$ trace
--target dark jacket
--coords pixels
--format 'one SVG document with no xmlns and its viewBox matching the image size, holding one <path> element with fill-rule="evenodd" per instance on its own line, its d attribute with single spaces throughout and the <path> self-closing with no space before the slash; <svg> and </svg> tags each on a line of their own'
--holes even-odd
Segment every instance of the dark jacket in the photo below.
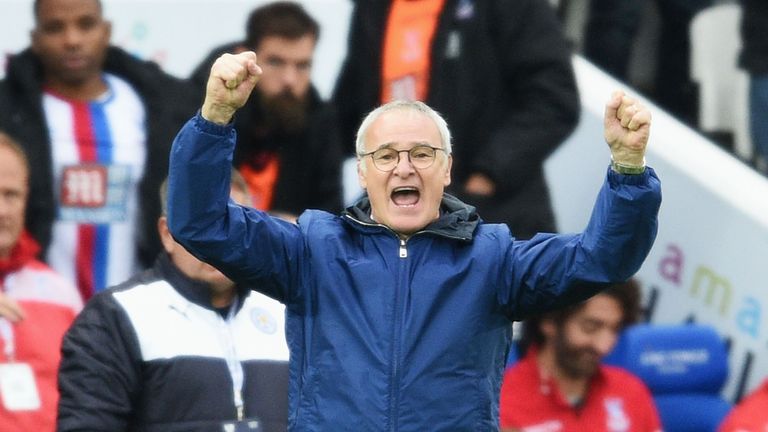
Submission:
<svg viewBox="0 0 768 432">
<path fill-rule="evenodd" d="M 554 219 L 543 174 L 542 162 L 566 138 L 576 125 L 580 108 L 569 48 L 556 17 L 547 0 L 446 0 L 433 41 L 430 82 L 426 103 L 441 113 L 449 123 L 454 139 L 453 191 L 477 208 L 481 216 L 489 222 L 507 222 L 516 238 L 528 238 L 538 231 L 555 231 Z M 347 54 L 333 98 L 342 123 L 342 139 L 351 144 L 363 116 L 380 103 L 381 83 L 381 53 L 389 2 L 374 0 L 356 0 L 352 18 Z M 497 194 L 489 198 L 463 195 L 462 188 L 471 173 L 485 173 L 496 183 Z"/>
<path fill-rule="evenodd" d="M 210 290 L 206 284 L 188 279 L 163 253 L 153 268 L 116 287 L 99 293 L 89 301 L 63 339 L 59 381 L 58 431 L 208 432 L 225 430 L 222 425 L 237 419 L 231 375 L 227 363 L 227 346 L 236 354 L 243 371 L 242 397 L 244 404 L 243 418 L 259 420 L 262 432 L 285 432 L 288 418 L 287 407 L 288 366 L 284 330 L 284 306 L 262 295 L 240 288 L 234 317 L 225 319 L 210 303 Z"/>
<path fill-rule="evenodd" d="M 320 209 L 335 213 L 342 211 L 342 185 L 341 181 L 342 147 L 337 127 L 338 121 L 333 106 L 322 101 L 315 87 L 311 85 L 307 110 L 307 127 L 298 134 L 289 136 L 268 132 L 264 135 L 256 137 L 251 132 L 263 115 L 258 99 L 257 89 L 243 108 L 237 111 L 234 122 L 238 136 L 233 161 L 234 167 L 239 167 L 255 155 L 264 152 L 274 152 L 277 156 L 280 166 L 274 189 L 271 210 L 290 213 L 296 215 L 307 209 Z M 241 43 L 230 43 L 214 49 L 192 74 L 191 79 L 202 103 L 205 88 L 212 64 L 222 54 L 235 52 Z"/>
<path fill-rule="evenodd" d="M 506 225 L 482 223 L 472 207 L 445 195 L 440 218 L 404 241 L 390 229 L 371 220 L 369 204 L 364 200 L 340 216 L 318 211 L 306 211 L 295 225 L 228 202 L 227 178 L 230 167 L 229 157 L 235 145 L 232 127 L 212 124 L 198 115 L 183 128 L 173 146 L 170 169 L 169 226 L 175 238 L 192 252 L 221 269 L 232 278 L 287 304 L 286 333 L 291 354 L 289 427 L 294 431 L 492 431 L 498 428 L 498 396 L 511 334 L 511 321 L 585 299 L 610 282 L 622 281 L 637 272 L 655 239 L 661 185 L 651 169 L 637 176 L 624 176 L 609 170 L 586 231 L 576 235 L 539 235 L 528 241 L 514 241 Z"/>
<path fill-rule="evenodd" d="M 167 174 L 168 153 L 174 136 L 184 122 L 198 107 L 196 99 L 192 98 L 187 84 L 163 72 L 156 64 L 139 60 L 124 51 L 113 47 L 108 50 L 104 70 L 126 80 L 141 97 L 146 111 L 147 127 L 147 157 L 144 169 L 144 176 L 139 186 L 140 210 L 138 249 L 140 262 L 148 268 L 161 249 L 156 223 L 161 211 L 158 193 L 160 184 Z M 9 60 L 6 78 L 0 84 L 0 128 L 18 140 L 27 153 L 31 169 L 29 198 L 26 215 L 28 230 L 41 245 L 43 257 L 51 240 L 52 226 L 56 217 L 57 206 L 49 137 L 42 104 L 43 69 L 40 63 L 29 48 Z"/>
<path fill-rule="evenodd" d="M 741 33 L 743 44 L 743 48 L 740 59 L 740 65 L 750 73 L 754 75 L 761 75 L 768 74 L 768 35 L 765 30 L 768 28 L 768 3 L 764 0 L 742 0 L 743 8 L 743 12 L 741 24 Z"/>
</svg>

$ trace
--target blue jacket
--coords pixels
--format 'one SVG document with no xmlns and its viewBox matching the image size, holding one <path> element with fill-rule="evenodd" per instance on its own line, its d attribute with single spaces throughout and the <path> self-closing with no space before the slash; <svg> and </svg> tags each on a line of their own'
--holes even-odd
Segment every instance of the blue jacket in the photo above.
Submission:
<svg viewBox="0 0 768 432">
<path fill-rule="evenodd" d="M 635 273 L 647 255 L 656 233 L 661 184 L 651 169 L 639 176 L 623 176 L 609 171 L 587 229 L 581 234 L 564 235 L 540 234 L 529 241 L 514 241 L 506 225 L 483 224 L 472 208 L 447 195 L 443 201 L 442 217 L 406 240 L 368 218 L 369 206 L 365 199 L 339 216 L 307 210 L 294 225 L 229 201 L 229 172 L 235 135 L 231 127 L 211 124 L 197 115 L 179 132 L 171 153 L 169 200 L 169 224 L 174 237 L 197 256 L 216 265 L 227 275 L 287 304 L 286 335 L 290 350 L 289 428 L 294 431 L 489 431 L 498 429 L 498 397 L 503 367 L 511 336 L 510 321 L 586 298 L 610 282 L 623 281 Z"/>
</svg>

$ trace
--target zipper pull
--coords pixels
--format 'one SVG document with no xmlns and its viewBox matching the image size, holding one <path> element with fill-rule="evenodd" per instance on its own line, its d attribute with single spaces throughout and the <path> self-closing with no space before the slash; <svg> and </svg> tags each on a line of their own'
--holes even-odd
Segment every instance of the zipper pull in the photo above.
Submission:
<svg viewBox="0 0 768 432">
<path fill-rule="evenodd" d="M 406 240 L 401 238 L 400 240 L 399 255 L 400 258 L 407 258 Z"/>
</svg>

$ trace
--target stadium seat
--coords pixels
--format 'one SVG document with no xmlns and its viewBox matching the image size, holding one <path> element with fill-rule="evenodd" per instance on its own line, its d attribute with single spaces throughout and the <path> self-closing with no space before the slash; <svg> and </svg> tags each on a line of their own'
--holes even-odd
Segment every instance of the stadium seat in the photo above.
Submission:
<svg viewBox="0 0 768 432">
<path fill-rule="evenodd" d="M 515 364 L 519 360 L 521 356 L 519 344 L 515 342 L 510 347 L 506 361 L 505 368 L 508 368 Z"/>
<path fill-rule="evenodd" d="M 753 151 L 749 126 L 748 89 L 749 79 L 745 71 L 739 69 L 737 61 L 741 48 L 741 40 L 739 27 L 742 13 L 740 4 L 720 4 L 702 10 L 693 18 L 690 28 L 691 55 L 690 60 L 691 79 L 699 85 L 699 114 L 698 125 L 701 130 L 707 132 L 732 131 L 734 139 L 734 150 L 737 155 L 745 160 L 750 160 Z"/>
<path fill-rule="evenodd" d="M 714 432 L 733 405 L 719 395 L 728 375 L 727 352 L 724 342 L 712 327 L 704 325 L 667 325 L 641 324 L 627 328 L 611 354 L 606 358 L 606 362 L 627 369 L 642 379 L 653 394 L 665 432 Z"/>
</svg>

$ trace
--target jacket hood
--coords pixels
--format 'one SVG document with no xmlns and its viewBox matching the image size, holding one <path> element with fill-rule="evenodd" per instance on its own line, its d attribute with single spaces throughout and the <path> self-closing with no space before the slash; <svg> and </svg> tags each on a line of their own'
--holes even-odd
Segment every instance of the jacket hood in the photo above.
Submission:
<svg viewBox="0 0 768 432">
<path fill-rule="evenodd" d="M 26 93 L 33 95 L 37 95 L 41 90 L 43 79 L 43 70 L 42 65 L 30 48 L 27 48 L 19 53 L 8 57 L 6 80 L 14 83 L 13 87 L 19 87 Z"/>
<path fill-rule="evenodd" d="M 420 231 L 427 232 L 468 242 L 472 240 L 474 231 L 482 221 L 474 207 L 463 202 L 450 194 L 444 193 L 440 208 L 441 216 Z M 367 194 L 354 204 L 346 209 L 342 214 L 345 219 L 354 221 L 358 224 L 379 226 L 384 228 L 384 225 L 378 223 L 371 219 L 371 205 Z"/>
</svg>

